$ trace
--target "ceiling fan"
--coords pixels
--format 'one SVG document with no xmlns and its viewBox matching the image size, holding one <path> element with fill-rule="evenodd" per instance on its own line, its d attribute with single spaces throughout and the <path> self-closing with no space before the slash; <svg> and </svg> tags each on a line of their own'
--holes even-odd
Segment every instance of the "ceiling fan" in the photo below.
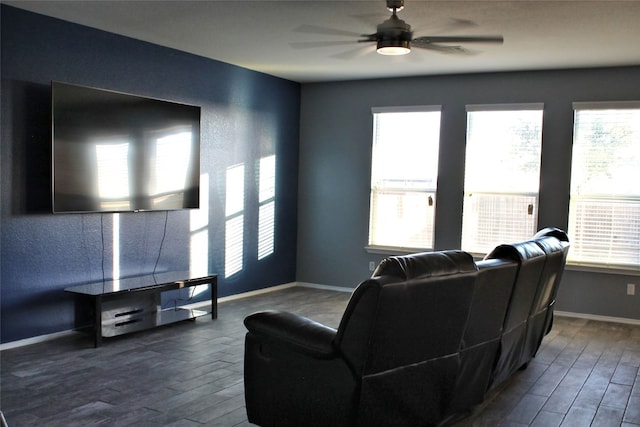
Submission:
<svg viewBox="0 0 640 427">
<path fill-rule="evenodd" d="M 414 34 L 410 25 L 398 17 L 397 13 L 404 8 L 404 0 L 386 0 L 387 8 L 393 15 L 377 26 L 376 32 L 371 34 L 358 34 L 357 36 L 362 38 L 357 40 L 358 43 L 376 42 L 377 53 L 384 55 L 404 55 L 410 53 L 412 47 L 432 50 L 445 53 L 465 53 L 469 52 L 460 45 L 451 45 L 451 43 L 503 43 L 504 39 L 501 35 L 480 36 L 423 36 L 414 38 Z M 323 29 L 316 31 L 310 30 L 308 25 L 304 30 L 300 29 L 299 31 L 310 32 L 318 32 L 324 34 L 349 34 L 349 32 L 337 30 Z M 296 45 L 311 45 L 307 43 L 299 43 Z M 335 44 L 342 44 L 345 42 L 338 42 Z M 316 42 L 316 46 L 322 45 Z"/>
</svg>

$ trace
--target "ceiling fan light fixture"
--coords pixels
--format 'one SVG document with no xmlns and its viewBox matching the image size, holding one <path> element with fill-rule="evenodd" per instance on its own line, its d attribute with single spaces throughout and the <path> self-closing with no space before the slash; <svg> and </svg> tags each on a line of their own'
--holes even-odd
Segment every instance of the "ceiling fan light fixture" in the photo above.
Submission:
<svg viewBox="0 0 640 427">
<path fill-rule="evenodd" d="M 382 40 L 377 43 L 377 51 L 379 54 L 386 55 L 394 56 L 403 55 L 410 53 L 410 42 L 407 40 L 394 40 L 390 41 L 386 40 Z"/>
</svg>

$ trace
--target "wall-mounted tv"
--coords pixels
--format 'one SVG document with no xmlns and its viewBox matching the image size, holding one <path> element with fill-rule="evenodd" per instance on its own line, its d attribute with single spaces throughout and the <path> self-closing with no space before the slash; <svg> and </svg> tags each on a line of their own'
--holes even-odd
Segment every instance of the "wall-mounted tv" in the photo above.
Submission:
<svg viewBox="0 0 640 427">
<path fill-rule="evenodd" d="M 52 192 L 54 213 L 83 212 L 128 212 L 199 208 L 200 107 L 134 95 L 52 81 Z"/>
</svg>

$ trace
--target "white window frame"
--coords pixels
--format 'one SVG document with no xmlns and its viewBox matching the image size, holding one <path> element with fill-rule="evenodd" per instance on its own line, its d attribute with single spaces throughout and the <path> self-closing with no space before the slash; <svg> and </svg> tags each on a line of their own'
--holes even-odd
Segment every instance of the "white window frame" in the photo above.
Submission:
<svg viewBox="0 0 640 427">
<path fill-rule="evenodd" d="M 441 105 L 431 105 L 427 106 L 391 107 L 372 107 L 373 123 L 369 234 L 366 250 L 373 253 L 402 253 L 433 249 L 435 224 L 435 204 L 437 188 L 438 164 L 441 126 Z M 387 113 L 438 113 L 437 139 L 433 150 L 433 139 L 425 141 L 431 146 L 423 149 L 430 151 L 431 156 L 427 159 L 417 153 L 419 150 L 404 151 L 401 146 L 398 151 L 420 161 L 420 171 L 423 179 L 414 179 L 415 173 L 409 173 L 403 178 L 397 176 L 397 169 L 393 175 L 385 173 L 384 168 L 389 168 L 389 151 L 385 152 L 378 140 L 378 115 Z M 405 207 L 402 212 L 395 214 L 388 210 L 388 203 L 378 205 L 378 201 L 382 198 L 388 199 L 397 196 L 399 206 Z M 382 213 L 385 205 L 387 214 Z M 419 240 L 413 237 L 420 234 Z M 426 138 L 433 138 L 432 134 Z M 426 217 L 420 217 L 423 213 Z M 409 164 L 403 163 L 405 167 Z M 385 224 L 384 228 L 379 226 Z"/>
<path fill-rule="evenodd" d="M 571 245 L 567 261 L 569 265 L 611 272 L 626 272 L 637 275 L 640 271 L 640 189 L 638 185 L 640 174 L 637 154 L 640 149 L 640 124 L 632 118 L 633 133 L 631 146 L 618 157 L 617 163 L 606 171 L 601 180 L 593 181 L 597 185 L 589 186 L 592 177 L 583 168 L 589 154 L 584 151 L 586 140 L 582 133 L 590 130 L 581 127 L 580 113 L 591 111 L 601 112 L 615 110 L 637 110 L 640 115 L 640 101 L 625 101 L 621 102 L 573 102 L 574 114 L 574 125 L 571 184 L 568 233 L 571 240 Z M 579 214 L 588 210 L 601 213 L 601 217 L 587 216 L 578 219 Z M 609 149 L 601 151 L 599 155 L 615 155 L 616 151 Z M 614 184 L 621 179 L 630 184 L 626 187 Z M 616 174 L 624 170 L 627 175 Z M 629 173 L 636 175 L 629 177 Z"/>
<path fill-rule="evenodd" d="M 544 118 L 544 103 L 527 103 L 525 104 L 507 104 L 467 105 L 467 144 L 465 158 L 464 199 L 463 206 L 461 248 L 475 255 L 482 256 L 499 244 L 528 239 L 534 234 L 537 228 L 537 223 L 542 145 L 542 130 Z M 487 140 L 475 140 L 483 135 L 471 135 L 471 114 L 478 112 L 520 112 L 523 111 L 534 111 L 540 113 L 540 138 L 539 145 L 533 149 L 537 151 L 538 160 L 537 169 L 537 179 L 515 180 L 509 163 L 502 167 L 505 159 L 498 156 L 499 152 L 494 146 L 480 147 L 476 145 Z M 492 173 L 495 177 L 496 185 L 482 183 L 478 177 L 479 172 L 483 178 Z M 484 163 L 471 166 L 471 162 L 477 159 L 477 150 L 489 157 L 483 157 Z M 506 139 L 509 134 L 505 132 L 504 143 L 509 143 Z M 494 125 L 497 133 L 499 128 Z"/>
</svg>

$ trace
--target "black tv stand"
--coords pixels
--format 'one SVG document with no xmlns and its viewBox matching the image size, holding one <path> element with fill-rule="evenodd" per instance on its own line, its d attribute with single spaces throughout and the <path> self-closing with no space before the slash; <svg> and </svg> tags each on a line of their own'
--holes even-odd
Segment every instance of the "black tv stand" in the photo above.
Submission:
<svg viewBox="0 0 640 427">
<path fill-rule="evenodd" d="M 66 292 L 74 293 L 77 297 L 76 302 L 76 325 L 85 325 L 91 321 L 95 347 L 100 346 L 103 337 L 111 337 L 190 319 L 210 314 L 212 319 L 217 318 L 217 275 L 210 275 L 202 277 L 191 277 L 188 272 L 167 272 L 73 286 L 65 288 Z M 186 305 L 178 305 L 168 308 L 161 308 L 161 293 L 168 291 L 197 286 L 200 285 L 210 285 L 211 301 L 210 309 L 194 309 Z M 91 303 L 87 305 L 87 298 Z"/>
</svg>

